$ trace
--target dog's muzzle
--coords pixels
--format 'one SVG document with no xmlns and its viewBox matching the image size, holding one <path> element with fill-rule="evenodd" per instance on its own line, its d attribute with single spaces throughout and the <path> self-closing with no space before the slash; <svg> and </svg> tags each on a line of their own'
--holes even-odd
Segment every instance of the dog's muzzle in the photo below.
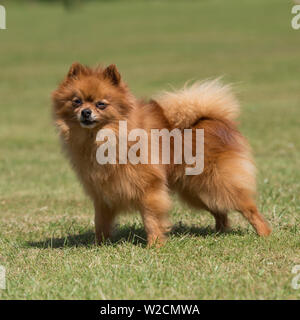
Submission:
<svg viewBox="0 0 300 320">
<path fill-rule="evenodd" d="M 94 127 L 96 123 L 92 116 L 92 110 L 87 108 L 88 109 L 83 109 L 81 112 L 80 121 L 80 125 L 81 123 L 82 127 Z"/>
</svg>

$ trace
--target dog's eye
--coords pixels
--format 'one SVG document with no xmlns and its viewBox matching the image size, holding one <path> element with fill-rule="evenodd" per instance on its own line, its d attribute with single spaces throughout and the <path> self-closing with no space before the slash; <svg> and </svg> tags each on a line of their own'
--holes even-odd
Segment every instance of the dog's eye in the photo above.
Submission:
<svg viewBox="0 0 300 320">
<path fill-rule="evenodd" d="M 103 110 L 104 109 L 106 108 L 108 104 L 106 102 L 102 101 L 98 101 L 97 103 L 96 101 L 96 107 Z"/>
<path fill-rule="evenodd" d="M 82 105 L 82 100 L 79 98 L 74 98 L 72 102 L 72 104 L 74 107 L 78 107 Z"/>
</svg>

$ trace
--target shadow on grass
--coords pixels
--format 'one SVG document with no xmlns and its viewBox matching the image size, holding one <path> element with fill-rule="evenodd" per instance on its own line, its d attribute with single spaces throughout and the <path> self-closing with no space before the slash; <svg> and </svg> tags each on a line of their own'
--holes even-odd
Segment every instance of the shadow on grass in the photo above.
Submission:
<svg viewBox="0 0 300 320">
<path fill-rule="evenodd" d="M 94 231 L 95 230 L 91 229 L 79 234 L 73 235 L 68 235 L 64 237 L 56 238 L 49 238 L 43 241 L 34 242 L 30 241 L 25 244 L 30 247 L 43 248 L 54 248 L 77 247 L 87 247 L 95 245 L 95 236 Z M 135 245 L 139 245 L 146 246 L 146 235 L 143 227 L 134 225 L 130 226 L 118 227 L 113 236 L 112 239 L 106 242 L 105 245 L 115 245 L 123 242 L 127 242 L 131 243 Z M 211 227 L 204 227 L 190 226 L 180 223 L 175 225 L 174 225 L 169 235 L 175 237 L 190 236 L 197 237 L 218 236 L 223 235 L 214 231 Z M 229 232 L 229 234 L 238 235 L 243 235 L 243 232 L 239 230 L 233 230 Z"/>
</svg>

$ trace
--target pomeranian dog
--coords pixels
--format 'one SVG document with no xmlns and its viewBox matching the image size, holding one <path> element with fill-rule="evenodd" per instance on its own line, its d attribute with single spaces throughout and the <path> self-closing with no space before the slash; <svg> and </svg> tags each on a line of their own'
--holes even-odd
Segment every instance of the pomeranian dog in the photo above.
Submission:
<svg viewBox="0 0 300 320">
<path fill-rule="evenodd" d="M 141 214 L 147 235 L 148 245 L 162 246 L 171 227 L 168 221 L 168 212 L 170 208 L 170 190 L 174 191 L 192 207 L 209 211 L 215 219 L 217 232 L 225 231 L 229 229 L 228 212 L 234 210 L 240 212 L 251 224 L 259 236 L 266 236 L 271 233 L 271 229 L 258 210 L 255 203 L 255 168 L 248 143 L 238 130 L 235 122 L 239 112 L 239 104 L 228 85 L 223 85 L 217 80 L 193 84 L 178 91 L 161 93 L 155 100 L 147 102 L 136 99 L 122 79 L 115 65 L 93 68 L 74 62 L 67 75 L 52 96 L 55 121 L 60 133 L 65 151 L 86 192 L 92 200 L 95 208 L 95 228 L 96 240 L 99 244 L 110 237 L 114 220 L 121 211 L 138 210 Z M 99 164 L 96 158 L 97 150 L 103 142 L 98 141 L 97 134 L 100 129 L 111 129 L 116 135 L 117 146 L 123 138 L 119 132 L 119 121 L 126 121 L 128 131 L 139 128 L 149 132 L 153 129 L 179 129 L 204 130 L 204 166 L 200 175 L 187 175 L 185 170 L 188 164 L 177 164 L 174 160 L 174 144 L 170 146 L 173 156 L 170 164 L 116 163 Z M 196 146 L 195 135 L 192 135 L 192 149 Z"/>
</svg>

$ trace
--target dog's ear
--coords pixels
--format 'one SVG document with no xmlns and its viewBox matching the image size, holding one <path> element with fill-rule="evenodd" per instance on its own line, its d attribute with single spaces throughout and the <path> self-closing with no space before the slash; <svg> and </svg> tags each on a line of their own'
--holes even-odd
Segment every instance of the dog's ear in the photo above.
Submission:
<svg viewBox="0 0 300 320">
<path fill-rule="evenodd" d="M 109 79 L 115 86 L 117 86 L 119 85 L 121 80 L 121 76 L 117 69 L 116 65 L 115 64 L 111 64 L 103 71 L 104 77 L 105 78 Z"/>
<path fill-rule="evenodd" d="M 74 62 L 71 66 L 68 73 L 67 77 L 70 78 L 75 78 L 81 74 L 85 74 L 86 72 L 86 67 L 81 64 L 77 62 Z"/>
</svg>

